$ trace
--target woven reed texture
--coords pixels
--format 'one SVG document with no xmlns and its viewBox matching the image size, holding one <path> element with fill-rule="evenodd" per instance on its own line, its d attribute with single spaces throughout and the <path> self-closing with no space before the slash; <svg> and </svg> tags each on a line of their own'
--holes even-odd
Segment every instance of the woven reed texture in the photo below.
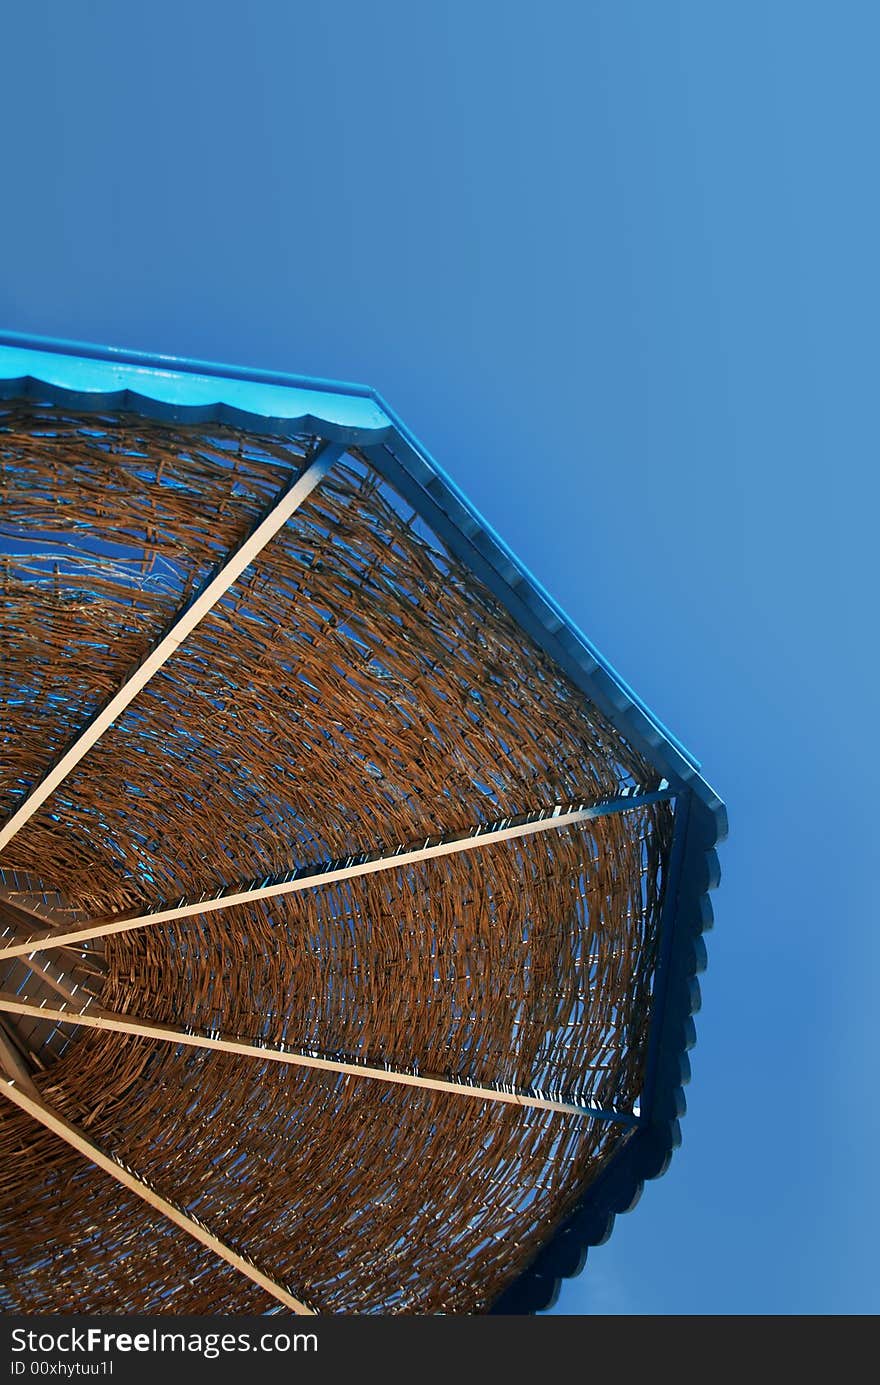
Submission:
<svg viewBox="0 0 880 1385">
<path fill-rule="evenodd" d="M 68 906 L 95 918 L 357 851 L 391 847 L 518 813 L 657 787 L 658 776 L 356 454 L 339 464 L 6 849 L 0 865 L 60 893 Z M 671 809 L 661 803 L 552 832 L 247 906 L 113 936 L 94 949 L 92 985 L 104 1009 L 480 1084 L 505 1083 L 629 1112 L 640 1091 Z M 480 1313 L 522 1269 L 628 1132 L 607 1122 L 207 1052 L 69 1026 L 63 1051 L 39 1049 L 34 1081 L 49 1101 L 115 1156 L 320 1312 Z M 269 440 L 219 426 L 173 428 L 128 415 L 74 415 L 23 400 L 0 408 L 2 479 L 2 814 L 9 813 L 155 640 L 184 601 L 307 461 L 316 439 Z M 29 1312 L 267 1312 L 273 1302 L 13 1108 L 0 1107 L 0 1283 L 7 1300 Z"/>
</svg>

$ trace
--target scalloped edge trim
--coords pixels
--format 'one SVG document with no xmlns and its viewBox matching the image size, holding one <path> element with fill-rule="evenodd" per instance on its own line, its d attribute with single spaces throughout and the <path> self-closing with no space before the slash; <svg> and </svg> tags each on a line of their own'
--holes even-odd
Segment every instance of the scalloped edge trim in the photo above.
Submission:
<svg viewBox="0 0 880 1385">
<path fill-rule="evenodd" d="M 673 921 L 672 949 L 662 1021 L 652 1119 L 623 1144 L 584 1191 L 580 1201 L 520 1275 L 491 1305 L 489 1314 L 524 1315 L 545 1312 L 556 1304 L 563 1280 L 577 1277 L 585 1267 L 589 1249 L 607 1242 L 617 1216 L 635 1208 L 647 1181 L 661 1177 L 668 1168 L 674 1151 L 681 1143 L 680 1121 L 686 1109 L 684 1088 L 691 1076 L 688 1052 L 696 1043 L 694 1016 L 701 1007 L 699 979 L 708 962 L 703 934 L 713 926 L 713 912 L 709 893 L 720 882 L 720 865 L 715 847 L 728 833 L 724 806 L 711 807 L 695 793 L 691 793 L 676 912 Z"/>
<path fill-rule="evenodd" d="M 390 418 L 374 399 L 258 380 L 226 378 L 205 373 L 150 366 L 0 345 L 0 396 L 5 397 L 42 397 L 80 409 L 127 409 L 155 419 L 177 422 L 221 421 L 264 434 L 289 434 L 295 431 L 319 433 L 333 441 L 359 443 L 379 440 L 393 428 Z"/>
</svg>

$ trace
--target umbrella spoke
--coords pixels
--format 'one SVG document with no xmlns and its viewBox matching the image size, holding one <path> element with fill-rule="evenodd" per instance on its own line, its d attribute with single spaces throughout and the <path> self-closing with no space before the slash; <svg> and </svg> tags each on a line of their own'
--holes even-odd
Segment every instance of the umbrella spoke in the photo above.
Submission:
<svg viewBox="0 0 880 1385">
<path fill-rule="evenodd" d="M 40 1100 L 40 1095 L 31 1078 L 31 1071 L 20 1051 L 16 1040 L 21 1041 L 13 1026 L 4 1020 L 0 1025 L 0 1067 L 31 1099 Z"/>
<path fill-rule="evenodd" d="M 79 1128 L 68 1121 L 38 1094 L 34 1096 L 15 1083 L 0 1078 L 0 1093 L 22 1110 L 189 1235 L 296 1314 L 313 1315 L 314 1311 L 245 1257 L 215 1236 L 206 1226 L 160 1195 L 145 1181 L 103 1150 Z"/>
<path fill-rule="evenodd" d="M 161 923 L 246 905 L 312 888 L 423 862 L 593 820 L 673 798 L 676 791 L 666 784 L 651 792 L 626 794 L 588 806 L 563 805 L 421 840 L 386 851 L 370 851 L 298 868 L 284 873 L 226 887 L 215 894 L 182 899 L 175 904 L 162 902 L 145 911 L 131 911 L 69 930 L 48 931 L 0 948 L 0 959 L 46 950 Z"/>
<path fill-rule="evenodd" d="M 608 1110 L 587 1102 L 556 1100 L 509 1085 L 480 1085 L 386 1066 L 380 1067 L 320 1054 L 316 1051 L 299 1052 L 285 1045 L 264 1041 L 257 1043 L 232 1036 L 225 1037 L 215 1030 L 209 1033 L 188 1027 L 182 1028 L 130 1015 L 109 1012 L 87 1002 L 82 1008 L 69 1009 L 64 1005 L 33 1004 L 16 996 L 0 993 L 0 1012 L 30 1016 L 152 1039 L 176 1045 L 226 1052 L 263 1061 L 269 1061 L 452 1094 L 473 1099 L 589 1117 L 628 1126 L 636 1125 L 637 1119 L 633 1113 Z"/>
<path fill-rule="evenodd" d="M 172 655 L 312 492 L 344 450 L 341 445 L 325 443 L 315 454 L 306 470 L 286 488 L 247 536 L 212 574 L 200 591 L 177 615 L 161 637 L 113 695 L 78 734 L 0 830 L 0 850 L 7 845 L 41 805 L 62 783 L 91 748 Z"/>
</svg>

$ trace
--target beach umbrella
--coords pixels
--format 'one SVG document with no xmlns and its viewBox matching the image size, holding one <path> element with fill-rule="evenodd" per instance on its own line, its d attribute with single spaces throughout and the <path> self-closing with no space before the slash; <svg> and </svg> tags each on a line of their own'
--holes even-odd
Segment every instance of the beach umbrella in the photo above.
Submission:
<svg viewBox="0 0 880 1385">
<path fill-rule="evenodd" d="M 375 391 L 360 387 L 7 335 L 0 340 L 0 603 L 2 607 L 0 860 L 0 1307 L 24 1313 L 474 1313 L 539 1311 L 666 1163 L 677 1140 L 717 857 L 725 810 L 694 759 L 589 643 Z"/>
</svg>

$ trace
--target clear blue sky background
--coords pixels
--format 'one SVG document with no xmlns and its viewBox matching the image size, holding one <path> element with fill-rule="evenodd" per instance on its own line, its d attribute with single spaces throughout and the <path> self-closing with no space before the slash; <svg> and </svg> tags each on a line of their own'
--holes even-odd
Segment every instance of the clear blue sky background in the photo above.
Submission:
<svg viewBox="0 0 880 1385">
<path fill-rule="evenodd" d="M 682 1151 L 559 1301 L 563 1312 L 877 1312 L 877 849 L 872 802 L 877 789 L 878 138 L 880 5 L 752 0 L 518 4 L 508 0 L 281 3 L 29 3 L 7 7 L 3 21 L 0 324 L 15 329 L 362 381 L 376 385 L 591 638 L 700 758 L 731 812 Z"/>
</svg>

